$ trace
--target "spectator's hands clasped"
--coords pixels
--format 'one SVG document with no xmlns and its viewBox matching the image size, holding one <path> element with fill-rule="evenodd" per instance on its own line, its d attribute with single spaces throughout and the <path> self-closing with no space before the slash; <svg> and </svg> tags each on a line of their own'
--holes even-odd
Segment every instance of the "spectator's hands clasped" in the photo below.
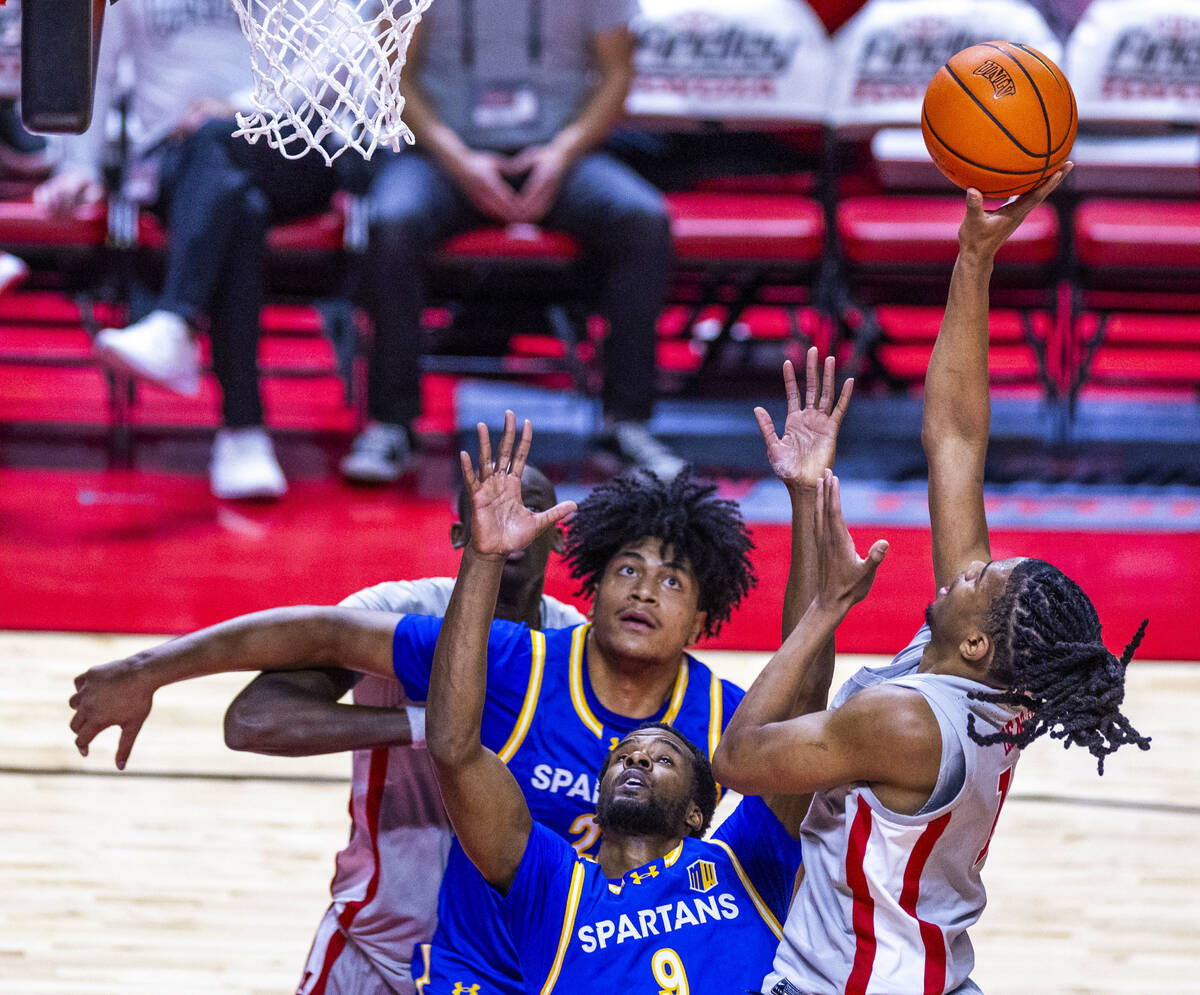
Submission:
<svg viewBox="0 0 1200 995">
<path fill-rule="evenodd" d="M 508 160 L 492 152 L 471 150 L 451 164 L 450 171 L 457 184 L 475 208 L 485 215 L 503 224 L 511 224 L 524 221 L 517 194 L 506 178 Z"/>
<path fill-rule="evenodd" d="M 539 223 L 550 209 L 559 190 L 564 176 L 570 163 L 567 155 L 553 144 L 528 147 L 502 164 L 505 175 L 512 177 L 525 176 L 517 194 L 519 221 L 531 224 Z"/>
<path fill-rule="evenodd" d="M 766 445 L 767 458 L 774 473 L 789 489 L 816 488 L 825 471 L 832 468 L 835 459 L 838 434 L 853 391 L 854 379 L 847 379 L 834 406 L 835 358 L 831 355 L 825 358 L 823 378 L 818 371 L 818 350 L 813 346 L 807 351 L 805 403 L 801 406 L 800 393 L 793 365 L 790 360 L 784 363 L 783 374 L 787 412 L 782 434 L 777 436 L 771 416 L 761 407 L 755 407 L 754 413 Z"/>
</svg>

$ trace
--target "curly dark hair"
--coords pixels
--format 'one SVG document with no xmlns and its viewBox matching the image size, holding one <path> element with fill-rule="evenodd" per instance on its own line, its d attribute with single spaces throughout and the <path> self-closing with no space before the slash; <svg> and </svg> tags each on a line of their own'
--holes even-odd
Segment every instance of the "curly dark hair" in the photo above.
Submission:
<svg viewBox="0 0 1200 995">
<path fill-rule="evenodd" d="M 1143 637 L 1148 621 L 1144 620 L 1119 659 L 1102 642 L 1100 621 L 1091 600 L 1069 577 L 1044 560 L 1027 559 L 1014 566 L 1003 594 L 991 604 L 984 627 L 995 646 L 989 676 L 1006 688 L 995 692 L 969 692 L 972 699 L 1024 707 L 1032 713 L 1031 719 L 1015 732 L 977 733 L 973 715 L 968 718 L 968 733 L 977 744 L 1010 743 L 1022 748 L 1044 733 L 1069 745 L 1085 746 L 1097 759 L 1099 773 L 1103 775 L 1105 758 L 1127 742 L 1149 750 L 1150 738 L 1141 736 L 1119 709 L 1124 697 L 1126 669 Z"/>
<path fill-rule="evenodd" d="M 715 636 L 745 595 L 757 582 L 748 552 L 754 547 L 736 502 L 715 497 L 716 485 L 696 480 L 687 468 L 668 483 L 645 471 L 631 472 L 600 485 L 581 503 L 567 530 L 565 556 L 573 577 L 582 583 L 577 594 L 592 597 L 610 560 L 627 544 L 652 536 L 671 548 L 674 556 L 688 559 L 698 582 L 700 609 L 708 614 L 702 635 Z"/>
<path fill-rule="evenodd" d="M 630 730 L 606 756 L 600 768 L 598 779 L 602 781 L 617 748 L 629 735 L 647 729 L 661 729 L 669 732 L 677 738 L 687 747 L 692 759 L 693 783 L 693 793 L 692 798 L 703 815 L 702 825 L 689 835 L 698 838 L 703 837 L 711 822 L 718 800 L 718 787 L 709 760 L 705 753 L 677 728 L 665 722 L 654 721 L 643 723 Z"/>
</svg>

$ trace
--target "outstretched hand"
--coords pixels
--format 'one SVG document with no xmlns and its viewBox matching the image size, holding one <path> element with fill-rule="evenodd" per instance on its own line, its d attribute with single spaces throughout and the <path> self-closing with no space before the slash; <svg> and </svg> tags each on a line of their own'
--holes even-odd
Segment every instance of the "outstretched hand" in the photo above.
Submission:
<svg viewBox="0 0 1200 995">
<path fill-rule="evenodd" d="M 871 546 L 865 559 L 858 556 L 854 544 L 843 519 L 838 478 L 827 470 L 818 484 L 816 507 L 816 539 L 818 551 L 818 589 L 816 597 L 823 606 L 844 612 L 865 598 L 872 587 L 878 567 L 883 561 L 889 547 L 887 540 L 877 540 Z"/>
<path fill-rule="evenodd" d="M 515 417 L 512 411 L 506 411 L 503 431 L 496 460 L 492 459 L 490 434 L 485 423 L 478 423 L 479 449 L 479 470 L 475 471 L 470 457 L 464 450 L 460 456 L 465 485 L 472 507 L 470 548 L 480 555 L 504 557 L 527 546 L 543 532 L 577 509 L 574 501 L 564 501 L 545 511 L 535 512 L 525 505 L 522 494 L 521 479 L 531 446 L 532 428 L 528 420 L 524 420 L 520 439 L 516 445 Z"/>
<path fill-rule="evenodd" d="M 783 364 L 783 373 L 787 412 L 782 435 L 777 435 L 772 419 L 763 407 L 755 407 L 754 413 L 765 442 L 768 460 L 774 473 L 786 486 L 815 488 L 825 472 L 833 466 L 839 430 L 853 392 L 854 379 L 846 379 L 836 406 L 833 402 L 835 375 L 835 360 L 832 355 L 825 357 L 823 378 L 818 373 L 818 350 L 813 346 L 807 351 L 805 404 L 801 406 L 800 393 L 793 365 L 790 360 Z"/>
<path fill-rule="evenodd" d="M 992 211 L 984 211 L 982 194 L 975 188 L 968 189 L 966 197 L 967 211 L 958 233 L 960 253 L 971 254 L 984 259 L 991 259 L 1031 212 L 1038 206 L 1062 183 L 1073 168 L 1073 162 L 1066 162 L 1062 167 L 1035 188 Z"/>
<path fill-rule="evenodd" d="M 76 735 L 76 746 L 82 756 L 87 756 L 90 743 L 104 729 L 115 725 L 120 727 L 121 733 L 115 756 L 115 764 L 118 769 L 124 769 L 134 742 L 151 709 L 153 692 L 140 678 L 132 657 L 91 668 L 74 679 L 75 691 L 67 703 L 75 712 L 70 722 L 70 728 Z"/>
</svg>

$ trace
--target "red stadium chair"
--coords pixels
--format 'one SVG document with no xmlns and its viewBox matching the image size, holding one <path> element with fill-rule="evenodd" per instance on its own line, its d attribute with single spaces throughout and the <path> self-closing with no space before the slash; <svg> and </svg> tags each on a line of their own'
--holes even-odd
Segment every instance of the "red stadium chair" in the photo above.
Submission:
<svg viewBox="0 0 1200 995">
<path fill-rule="evenodd" d="M 1057 43 L 1037 11 L 1019 0 L 974 4 L 969 9 L 919 0 L 901 5 L 880 0 L 866 5 L 836 36 L 827 178 L 832 225 L 836 234 L 836 277 L 830 281 L 829 306 L 838 324 L 837 348 L 846 374 L 900 392 L 920 385 L 936 333 L 957 248 L 957 230 L 963 215 L 964 197 L 932 166 L 918 127 L 925 86 L 947 58 L 964 47 L 994 38 L 1016 36 L 1055 57 Z M 993 383 L 1034 386 L 1049 404 L 1056 400 L 1060 349 L 1057 300 L 1061 253 L 1058 215 L 1053 206 L 1042 205 L 999 253 L 993 284 L 994 324 L 1006 330 L 1003 340 L 994 336 Z"/>
</svg>

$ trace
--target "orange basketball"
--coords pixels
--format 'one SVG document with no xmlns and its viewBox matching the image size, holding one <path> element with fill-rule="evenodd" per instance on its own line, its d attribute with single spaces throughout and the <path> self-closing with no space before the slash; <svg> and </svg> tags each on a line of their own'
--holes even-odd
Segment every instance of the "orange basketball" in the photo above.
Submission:
<svg viewBox="0 0 1200 995">
<path fill-rule="evenodd" d="M 978 188 L 985 196 L 1003 198 L 1029 190 L 1066 161 L 1076 135 L 1077 115 L 1073 91 L 1061 70 L 1042 53 L 1019 43 L 998 41 L 978 44 L 958 52 L 937 72 L 927 88 L 922 109 L 922 127 L 925 143 L 936 166 L 957 186 Z"/>
</svg>

